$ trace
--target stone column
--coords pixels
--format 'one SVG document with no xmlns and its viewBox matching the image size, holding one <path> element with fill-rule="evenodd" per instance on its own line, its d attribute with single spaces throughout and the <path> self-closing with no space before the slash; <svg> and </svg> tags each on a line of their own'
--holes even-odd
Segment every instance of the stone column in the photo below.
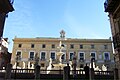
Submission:
<svg viewBox="0 0 120 80">
<path fill-rule="evenodd" d="M 38 80 L 39 79 L 40 80 L 40 66 L 38 64 L 35 68 L 35 74 L 34 72 L 35 76 L 35 79 Z"/>
<path fill-rule="evenodd" d="M 65 66 L 63 69 L 63 80 L 70 80 L 70 66 Z"/>
<path fill-rule="evenodd" d="M 5 79 L 11 79 L 11 74 L 12 64 L 7 64 L 5 76 Z"/>
</svg>

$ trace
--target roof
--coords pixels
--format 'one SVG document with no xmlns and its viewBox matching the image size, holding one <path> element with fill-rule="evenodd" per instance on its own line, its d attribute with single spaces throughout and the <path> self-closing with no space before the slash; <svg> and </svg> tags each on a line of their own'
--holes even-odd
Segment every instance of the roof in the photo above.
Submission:
<svg viewBox="0 0 120 80">
<path fill-rule="evenodd" d="M 37 37 L 35 38 L 14 38 L 13 41 L 16 42 L 31 42 L 32 40 L 32 42 L 45 41 L 57 41 L 57 42 L 61 40 L 60 38 L 44 37 Z M 76 42 L 105 42 L 112 43 L 111 39 L 87 39 L 73 38 L 64 38 L 66 39 L 61 39 L 67 42 L 70 42 L 68 41 L 73 42 L 75 41 Z"/>
</svg>

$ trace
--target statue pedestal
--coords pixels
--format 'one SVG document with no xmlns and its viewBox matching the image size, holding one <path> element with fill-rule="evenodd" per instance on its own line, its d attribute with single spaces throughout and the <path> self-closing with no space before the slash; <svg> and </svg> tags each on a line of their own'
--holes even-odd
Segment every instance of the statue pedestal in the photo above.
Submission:
<svg viewBox="0 0 120 80">
<path fill-rule="evenodd" d="M 48 66 L 47 71 L 48 69 L 47 74 L 60 74 L 64 72 L 60 71 L 64 69 L 62 68 L 68 65 L 66 64 L 58 63 L 60 64 L 53 64 L 50 66 Z M 49 72 L 49 70 L 50 70 L 50 71 Z"/>
</svg>

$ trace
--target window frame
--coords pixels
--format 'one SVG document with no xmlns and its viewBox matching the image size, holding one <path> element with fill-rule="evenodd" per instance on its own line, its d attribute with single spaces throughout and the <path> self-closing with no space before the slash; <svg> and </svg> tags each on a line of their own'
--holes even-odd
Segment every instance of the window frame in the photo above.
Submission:
<svg viewBox="0 0 120 80">
<path fill-rule="evenodd" d="M 105 52 L 103 53 L 104 57 L 104 60 L 110 60 L 110 56 L 110 52 Z M 106 59 L 105 57 L 105 53 L 108 53 L 108 57 L 109 59 Z"/>
<path fill-rule="evenodd" d="M 55 48 L 55 44 L 52 44 L 51 47 L 53 50 Z M 53 48 L 53 46 L 54 46 L 54 47 Z"/>
<path fill-rule="evenodd" d="M 40 54 L 40 60 L 46 60 L 47 53 L 45 52 L 47 51 L 41 51 Z M 42 52 L 46 53 L 45 54 L 45 59 L 42 59 Z"/>
<path fill-rule="evenodd" d="M 20 59 L 22 59 L 22 50 L 17 50 L 16 53 L 16 59 L 17 57 L 17 52 L 21 52 Z"/>
<path fill-rule="evenodd" d="M 80 46 L 80 49 L 83 49 L 83 44 L 78 45 Z"/>
<path fill-rule="evenodd" d="M 50 57 L 53 61 L 54 60 L 56 59 L 56 51 L 50 51 Z M 55 58 L 53 59 L 51 57 L 51 53 L 55 53 Z"/>
<path fill-rule="evenodd" d="M 42 48 L 46 48 L 46 44 L 42 44 Z"/>
<path fill-rule="evenodd" d="M 104 47 L 104 49 L 108 49 L 108 45 L 105 44 Z"/>
<path fill-rule="evenodd" d="M 70 58 L 71 58 L 70 53 L 73 53 L 73 57 L 74 56 L 74 52 L 69 52 L 69 56 L 69 60 L 73 60 L 71 59 Z"/>
<path fill-rule="evenodd" d="M 92 57 L 91 54 L 94 53 L 95 53 L 95 60 L 97 60 L 97 57 L 96 52 L 90 52 L 90 61 Z"/>
<path fill-rule="evenodd" d="M 35 51 L 29 51 L 29 59 L 34 59 L 35 57 Z M 33 58 L 30 58 L 30 53 L 33 52 L 34 54 Z"/>
<path fill-rule="evenodd" d="M 21 48 L 22 46 L 22 44 L 18 44 L 18 48 Z"/>
<path fill-rule="evenodd" d="M 35 46 L 35 44 L 31 44 L 31 48 L 34 48 Z"/>
<path fill-rule="evenodd" d="M 74 49 L 74 44 L 70 44 L 70 49 Z"/>
<path fill-rule="evenodd" d="M 93 44 L 91 44 L 91 49 L 95 49 L 95 45 Z"/>
<path fill-rule="evenodd" d="M 81 61 L 80 58 L 80 53 L 83 53 L 83 62 L 85 59 L 85 52 L 78 52 L 78 60 Z"/>
</svg>

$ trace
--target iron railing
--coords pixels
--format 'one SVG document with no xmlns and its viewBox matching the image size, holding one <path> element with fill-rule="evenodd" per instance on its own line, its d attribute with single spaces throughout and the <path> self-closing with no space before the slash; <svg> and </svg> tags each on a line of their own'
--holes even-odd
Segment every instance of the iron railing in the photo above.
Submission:
<svg viewBox="0 0 120 80">
<path fill-rule="evenodd" d="M 35 73 L 35 69 L 12 69 L 11 72 L 13 73 L 17 72 L 15 73 Z M 52 72 L 49 74 L 63 74 L 63 70 L 47 70 L 43 69 L 45 70 L 41 69 L 40 72 L 40 74 L 47 74 L 48 71 Z M 113 75 L 115 73 L 112 71 L 94 71 L 94 74 L 97 75 Z M 73 74 L 74 72 L 75 71 L 76 73 L 77 74 L 81 74 L 79 75 L 85 74 L 85 71 L 83 70 L 74 70 L 70 70 L 70 74 Z M 0 69 L 0 73 L 5 73 L 7 71 L 4 69 Z"/>
</svg>

